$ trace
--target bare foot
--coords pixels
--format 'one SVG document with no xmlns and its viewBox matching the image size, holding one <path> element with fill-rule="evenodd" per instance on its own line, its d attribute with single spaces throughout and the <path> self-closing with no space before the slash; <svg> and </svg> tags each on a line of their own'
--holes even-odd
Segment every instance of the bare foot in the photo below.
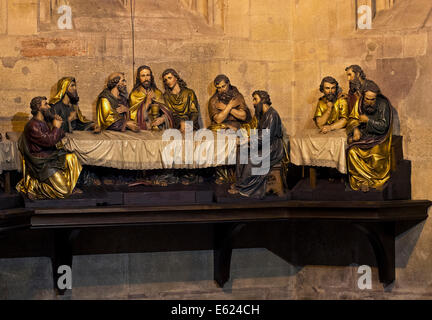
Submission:
<svg viewBox="0 0 432 320">
<path fill-rule="evenodd" d="M 220 177 L 218 177 L 215 181 L 216 184 L 220 185 L 224 184 L 224 178 Z"/>
<path fill-rule="evenodd" d="M 233 194 L 238 194 L 239 192 L 234 186 L 233 184 L 229 190 L 228 188 L 228 193 L 232 194 L 235 195 Z"/>
<path fill-rule="evenodd" d="M 96 178 L 93 179 L 93 184 L 97 186 L 98 186 L 102 185 L 102 181 L 101 183 L 100 179 Z"/>
<path fill-rule="evenodd" d="M 100 132 L 102 131 L 100 126 L 99 125 L 95 125 L 94 130 L 93 128 L 93 133 L 96 134 L 102 133 Z"/>
<path fill-rule="evenodd" d="M 84 192 L 82 190 L 76 187 L 73 191 L 72 194 L 81 194 Z"/>
<path fill-rule="evenodd" d="M 186 185 L 184 186 L 191 185 L 191 182 L 185 179 L 184 178 L 181 182 L 181 184 Z"/>
<path fill-rule="evenodd" d="M 32 201 L 37 200 L 37 199 L 33 194 L 29 193 L 27 195 L 28 199 Z"/>
<path fill-rule="evenodd" d="M 367 193 L 365 192 L 369 192 L 369 187 L 367 183 L 363 183 L 360 187 L 361 191 Z"/>
<path fill-rule="evenodd" d="M 104 179 L 103 182 L 104 185 L 113 185 L 114 183 L 114 181 L 110 179 Z"/>
<path fill-rule="evenodd" d="M 167 181 L 162 181 L 164 180 L 160 181 L 157 181 L 157 180 L 153 183 L 156 185 L 164 187 L 168 186 L 168 185 Z"/>
</svg>

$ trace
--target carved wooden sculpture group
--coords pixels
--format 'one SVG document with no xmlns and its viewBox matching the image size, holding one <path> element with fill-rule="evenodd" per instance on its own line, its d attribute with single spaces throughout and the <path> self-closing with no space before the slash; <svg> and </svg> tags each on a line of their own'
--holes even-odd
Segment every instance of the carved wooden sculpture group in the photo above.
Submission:
<svg viewBox="0 0 432 320">
<path fill-rule="evenodd" d="M 167 69 L 162 74 L 164 93 L 156 86 L 154 74 L 149 66 L 142 66 L 137 69 L 135 85 L 128 95 L 125 75 L 120 72 L 111 74 L 103 91 L 98 95 L 96 107 L 96 121 L 85 119 L 78 106 L 79 98 L 75 77 L 64 77 L 58 81 L 56 93 L 49 99 L 45 97 L 36 97 L 31 100 L 30 106 L 33 117 L 27 124 L 19 141 L 19 149 L 23 158 L 23 177 L 16 188 L 30 199 L 65 198 L 74 192 L 82 167 L 75 154 L 65 151 L 61 142 L 66 133 L 70 134 L 74 131 L 92 131 L 97 134 L 105 130 L 124 132 L 128 130 L 135 132 L 142 130 L 163 131 L 169 129 L 179 129 L 183 134 L 188 130 L 199 130 L 204 128 L 197 96 L 174 69 Z M 378 86 L 373 81 L 368 80 L 359 65 L 352 65 L 345 69 L 349 83 L 349 92 L 343 93 L 337 81 L 329 75 L 321 80 L 320 91 L 324 94 L 318 101 L 314 117 L 315 123 L 321 133 L 326 134 L 331 131 L 346 128 L 348 147 L 346 152 L 349 186 L 354 190 L 368 191 L 372 188 L 381 190 L 390 177 L 390 151 L 392 132 L 392 107 L 388 99 L 382 95 Z M 208 129 L 214 132 L 221 130 L 243 131 L 248 137 L 253 129 L 260 134 L 264 130 L 271 132 L 267 141 L 258 138 L 257 152 L 262 156 L 268 156 L 270 168 L 287 159 L 287 147 L 284 143 L 282 121 L 272 102 L 268 92 L 260 90 L 252 92 L 254 115 L 250 111 L 243 96 L 226 75 L 219 75 L 213 80 L 216 91 L 207 104 L 211 124 Z M 241 163 L 237 160 L 236 167 L 218 167 L 215 171 L 215 183 L 230 183 L 229 193 L 256 198 L 264 198 L 268 173 L 254 174 L 254 162 Z M 264 148 L 263 143 L 268 143 L 270 148 Z M 184 171 L 185 176 L 192 174 Z M 268 149 L 268 155 L 263 154 Z"/>
</svg>

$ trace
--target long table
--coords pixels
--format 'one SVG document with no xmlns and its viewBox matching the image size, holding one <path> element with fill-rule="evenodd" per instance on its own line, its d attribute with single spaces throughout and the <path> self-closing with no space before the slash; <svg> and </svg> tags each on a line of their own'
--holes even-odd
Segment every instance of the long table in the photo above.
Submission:
<svg viewBox="0 0 432 320">
<path fill-rule="evenodd" d="M 204 168 L 224 165 L 235 164 L 236 148 L 236 139 L 229 139 L 217 140 L 217 135 L 209 131 L 206 133 L 212 133 L 205 139 L 201 139 L 195 132 L 195 141 L 187 136 L 169 140 L 163 137 L 164 132 L 144 131 L 137 133 L 128 131 L 124 132 L 104 131 L 98 135 L 90 132 L 76 131 L 72 134 L 67 134 L 62 141 L 66 150 L 70 152 L 75 152 L 81 163 L 86 165 L 110 167 L 120 169 L 136 170 L 159 169 Z"/>
<path fill-rule="evenodd" d="M 346 156 L 345 152 L 347 147 L 347 138 L 345 129 L 336 130 L 325 134 L 320 133 L 318 129 L 308 129 L 290 138 L 290 159 L 293 164 L 307 166 L 330 167 L 335 168 L 340 172 L 344 174 L 347 173 L 346 162 Z"/>
</svg>

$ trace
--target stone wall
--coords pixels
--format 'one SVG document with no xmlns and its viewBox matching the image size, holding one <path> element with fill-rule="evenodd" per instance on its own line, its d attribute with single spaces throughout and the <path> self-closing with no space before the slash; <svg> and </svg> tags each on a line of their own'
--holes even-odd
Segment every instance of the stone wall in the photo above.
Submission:
<svg viewBox="0 0 432 320">
<path fill-rule="evenodd" d="M 130 90 L 134 81 L 133 65 L 149 64 L 156 74 L 158 87 L 162 87 L 160 73 L 168 67 L 174 67 L 196 92 L 207 124 L 207 102 L 213 91 L 212 80 L 219 73 L 226 73 L 251 104 L 250 93 L 257 89 L 268 90 L 290 135 L 312 125 L 311 117 L 320 94 L 318 88 L 322 77 L 332 74 L 346 90 L 345 67 L 352 64 L 361 64 L 369 78 L 375 80 L 398 111 L 404 143 L 405 158 L 412 161 L 413 199 L 432 199 L 432 188 L 428 185 L 432 175 L 432 144 L 430 140 L 432 69 L 432 5 L 429 0 L 408 1 L 366 0 L 357 4 L 374 4 L 376 10 L 372 30 L 357 30 L 356 25 L 356 8 L 354 0 L 317 1 L 285 0 L 135 0 L 135 50 L 133 55 L 130 9 L 131 0 L 0 0 L 0 131 L 21 130 L 29 114 L 29 100 L 36 95 L 49 95 L 60 77 L 71 74 L 77 78 L 81 109 L 87 116 L 94 117 L 96 97 L 103 87 L 108 74 L 117 70 L 126 72 Z M 210 275 L 212 254 L 207 251 L 196 253 L 163 253 L 109 256 L 86 256 L 75 258 L 77 289 L 73 297 L 202 298 L 390 298 L 432 298 L 432 251 L 429 245 L 432 239 L 432 223 L 428 221 L 401 235 L 397 241 L 397 280 L 394 287 L 383 290 L 377 280 L 377 272 L 374 268 L 374 290 L 361 292 L 356 285 L 356 266 L 342 267 L 307 266 L 299 269 L 281 262 L 280 258 L 265 250 L 235 250 L 233 256 L 234 276 L 244 274 L 248 275 L 230 282 L 228 290 L 215 289 Z M 16 271 L 16 259 L 0 259 L 0 278 L 24 279 L 26 284 L 35 290 L 30 292 L 12 281 L 3 282 L 3 297 L 53 298 L 46 284 L 49 262 L 43 258 L 25 260 L 31 267 Z M 172 281 L 162 282 L 143 277 L 144 283 L 134 285 L 128 277 L 138 262 L 148 268 L 151 259 L 171 262 L 183 259 L 191 264 L 198 263 L 204 268 L 181 276 L 181 272 L 171 268 Z M 57 8 L 63 4 L 70 4 L 72 8 L 73 30 L 57 30 Z M 119 284 L 100 289 L 104 282 L 94 281 L 88 268 L 109 275 L 121 270 Z M 248 266 L 255 261 L 263 261 L 262 265 Z M 189 281 L 175 282 L 176 276 Z"/>
</svg>

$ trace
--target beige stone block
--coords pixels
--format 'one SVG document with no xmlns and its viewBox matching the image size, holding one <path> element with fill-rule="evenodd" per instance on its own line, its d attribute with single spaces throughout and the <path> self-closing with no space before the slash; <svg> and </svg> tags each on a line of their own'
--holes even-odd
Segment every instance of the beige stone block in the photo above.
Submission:
<svg viewBox="0 0 432 320">
<path fill-rule="evenodd" d="M 403 56 L 406 57 L 413 57 L 422 56 L 426 54 L 426 52 L 428 41 L 428 36 L 426 32 L 423 32 L 419 33 L 406 35 L 404 38 L 403 49 Z"/>
<path fill-rule="evenodd" d="M 7 0 L 0 0 L 0 34 L 5 34 L 7 31 Z"/>
<path fill-rule="evenodd" d="M 136 39 L 144 38 L 149 39 L 190 39 L 193 28 L 192 29 L 189 21 L 183 17 L 158 18 L 147 18 L 137 18 L 134 23 L 135 29 L 135 33 Z M 130 26 L 126 29 L 122 30 L 130 30 Z M 123 17 L 122 20 L 126 20 Z"/>
<path fill-rule="evenodd" d="M 47 23 L 51 22 L 51 9 L 52 11 L 51 4 L 51 0 L 40 0 L 39 3 L 40 9 L 39 7 L 40 15 L 40 22 L 43 23 Z"/>
<path fill-rule="evenodd" d="M 30 102 L 33 97 L 42 95 L 44 96 L 48 96 L 48 91 L 30 90 L 15 90 L 6 88 L 0 91 L 0 118 L 11 118 L 18 113 L 22 114 L 26 114 L 30 117 L 30 107 L 29 109 Z"/>
<path fill-rule="evenodd" d="M 220 40 L 207 40 L 205 41 L 196 39 L 195 41 L 190 41 L 190 43 L 186 42 L 187 45 L 191 47 L 191 61 L 194 62 L 210 60 L 219 59 L 229 59 L 229 42 Z"/>
<path fill-rule="evenodd" d="M 8 57 L 17 57 L 20 55 L 21 43 L 18 38 L 15 37 L 3 36 L 1 37 L 0 38 L 0 56 L 1 58 Z"/>
<path fill-rule="evenodd" d="M 105 48 L 106 52 L 105 56 L 110 57 L 118 57 L 123 56 L 126 52 L 123 51 L 123 45 L 124 39 L 120 38 L 115 38 L 107 37 L 105 40 Z M 131 51 L 128 53 L 131 54 Z"/>
<path fill-rule="evenodd" d="M 241 15 L 246 16 L 250 14 L 250 0 L 228 0 L 227 3 L 227 13 L 229 16 L 234 15 Z"/>
<path fill-rule="evenodd" d="M 325 1 L 315 2 L 317 1 L 296 1 L 293 14 L 294 36 L 294 40 L 317 39 L 329 39 L 331 32 L 330 23 L 330 19 L 335 19 L 329 15 L 328 3 Z"/>
<path fill-rule="evenodd" d="M 280 63 L 268 63 L 268 93 L 270 94 L 273 105 L 278 112 L 289 134 L 291 134 L 293 125 L 292 121 L 294 106 L 292 105 L 293 87 L 294 74 L 293 73 L 293 65 L 289 62 L 284 62 Z"/>
<path fill-rule="evenodd" d="M 288 41 L 272 41 L 264 42 L 258 41 L 230 40 L 230 59 L 240 59 L 260 61 L 292 61 L 293 52 L 292 43 Z"/>
<path fill-rule="evenodd" d="M 403 52 L 403 38 L 400 36 L 385 36 L 383 40 L 383 57 L 386 58 L 390 58 L 401 57 Z"/>
<path fill-rule="evenodd" d="M 228 37 L 237 38 L 249 38 L 250 36 L 250 17 L 247 15 L 239 15 L 231 14 L 226 17 L 225 28 L 225 33 Z"/>
<path fill-rule="evenodd" d="M 302 41 L 304 42 L 297 41 L 295 42 L 294 57 L 294 61 L 305 61 L 309 60 L 320 61 L 327 60 L 329 55 L 329 44 L 327 40 L 317 40 L 313 41 Z"/>
<path fill-rule="evenodd" d="M 253 91 L 258 90 L 268 90 L 268 80 L 267 63 L 262 62 L 242 61 L 234 60 L 236 61 L 225 61 L 221 63 L 221 72 L 229 77 L 232 84 L 238 88 L 240 92 L 244 95 L 247 105 L 252 108 L 252 101 L 251 95 Z"/>
<path fill-rule="evenodd" d="M 291 16 L 292 1 L 280 0 L 269 0 L 265 1 L 259 0 L 250 0 L 250 7 L 251 15 L 283 15 L 287 17 Z M 242 0 L 238 1 L 241 2 Z"/>
<path fill-rule="evenodd" d="M 7 68 L 0 64 L 0 87 L 9 89 L 36 90 L 40 90 L 40 95 L 48 95 L 49 83 L 56 81 L 57 76 L 56 75 L 57 65 L 52 59 L 40 59 L 36 60 L 30 59 L 22 59 L 17 61 L 13 68 Z"/>
<path fill-rule="evenodd" d="M 290 22 L 288 16 L 282 15 L 251 15 L 251 40 L 289 40 L 291 35 L 290 34 Z"/>
<path fill-rule="evenodd" d="M 363 38 L 347 38 L 343 39 L 339 38 L 333 38 L 329 40 L 329 56 L 333 58 L 337 58 L 341 59 L 343 58 L 354 59 L 358 59 L 359 63 L 360 63 L 359 59 L 365 59 L 369 52 L 367 45 L 367 39 Z"/>
<path fill-rule="evenodd" d="M 8 35 L 28 35 L 37 34 L 38 30 L 38 0 L 15 0 L 13 1 L 8 1 L 8 12 L 7 10 L 8 18 Z"/>
<path fill-rule="evenodd" d="M 170 41 L 168 46 L 166 41 L 162 40 L 140 39 L 135 39 L 135 58 L 142 58 L 150 60 L 162 59 L 163 60 L 172 55 L 174 51 L 178 52 L 177 50 L 182 47 L 182 41 Z M 188 53 L 184 51 L 184 56 L 188 57 Z"/>
<path fill-rule="evenodd" d="M 240 0 L 242 1 L 235 0 L 231 0 L 227 2 L 225 22 L 225 34 L 230 37 L 241 38 L 249 38 L 250 34 L 250 0 Z"/>
<path fill-rule="evenodd" d="M 346 36 L 350 34 L 354 31 L 356 27 L 355 12 L 354 6 L 352 1 L 341 0 L 337 0 L 332 9 L 336 11 L 335 16 L 337 21 L 337 25 L 334 31 L 334 33 L 340 36 Z"/>
<path fill-rule="evenodd" d="M 312 120 L 316 105 L 317 99 L 322 95 L 319 91 L 319 86 L 321 81 L 320 74 L 320 67 L 318 62 L 313 62 L 309 61 L 307 62 L 295 62 L 294 65 L 293 100 L 292 108 L 293 108 L 294 133 L 305 128 L 313 128 L 313 122 Z"/>
</svg>

